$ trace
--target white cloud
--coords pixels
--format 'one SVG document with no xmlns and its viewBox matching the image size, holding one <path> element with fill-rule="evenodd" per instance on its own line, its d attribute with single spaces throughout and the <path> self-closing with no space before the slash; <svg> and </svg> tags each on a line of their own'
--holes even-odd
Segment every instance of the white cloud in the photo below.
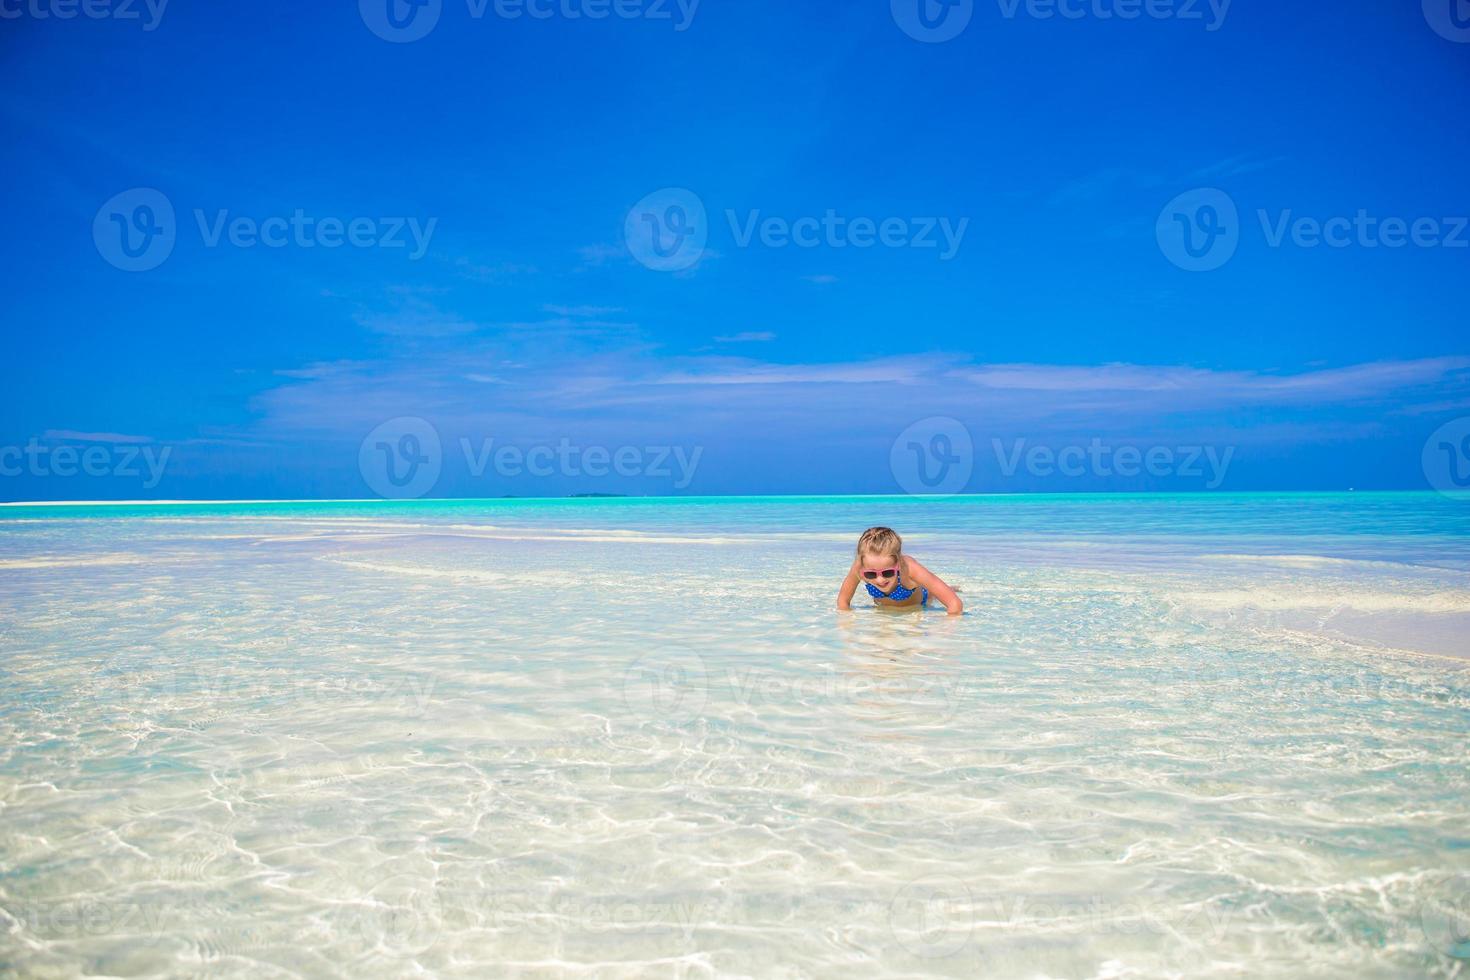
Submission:
<svg viewBox="0 0 1470 980">
<path fill-rule="evenodd" d="M 985 365 L 955 372 L 955 376 L 984 388 L 1059 394 L 1098 393 L 1148 393 L 1185 403 L 1251 405 L 1273 404 L 1282 405 L 1314 401 L 1331 403 L 1357 400 L 1430 383 L 1470 366 L 1470 357 L 1442 357 L 1403 361 L 1385 361 L 1291 373 L 1274 373 L 1234 370 L 1219 371 L 1193 367 L 1120 364 L 1081 366 L 1022 364 Z"/>
<path fill-rule="evenodd" d="M 571 306 L 552 304 L 547 304 L 542 307 L 544 311 L 565 317 L 600 317 L 610 314 L 623 312 L 622 307 L 582 305 Z"/>
<path fill-rule="evenodd" d="M 602 242 L 578 248 L 578 253 L 586 264 L 594 267 L 601 266 L 610 261 L 631 258 L 625 247 Z"/>
<path fill-rule="evenodd" d="M 731 335 L 717 336 L 714 339 L 716 343 L 727 344 L 736 343 L 769 342 L 775 340 L 777 336 L 771 331 L 748 331 Z"/>
<path fill-rule="evenodd" d="M 453 264 L 457 274 L 472 281 L 484 283 L 498 283 L 535 274 L 538 270 L 534 266 L 518 263 L 504 262 L 487 264 L 475 262 L 462 256 L 455 259 Z"/>
<path fill-rule="evenodd" d="M 361 326 L 376 333 L 395 336 L 427 338 L 459 336 L 481 329 L 482 325 L 440 308 L 431 297 L 443 293 L 442 289 L 419 288 L 399 285 L 386 289 L 392 299 L 392 308 L 385 311 L 360 308 L 353 314 L 353 319 Z"/>
<path fill-rule="evenodd" d="M 250 435 L 287 437 L 307 431 L 364 432 L 384 419 L 406 414 L 430 418 L 448 436 L 460 433 L 600 433 L 620 439 L 779 432 L 785 440 L 844 440 L 854 433 L 895 432 L 913 420 L 932 415 L 953 415 L 982 435 L 1082 433 L 1143 438 L 1158 432 L 1197 433 L 1227 425 L 1284 441 L 1370 423 L 1404 405 L 1463 397 L 1470 388 L 1470 358 L 1449 357 L 1377 362 L 1290 372 L 1152 365 L 978 364 L 957 355 L 939 353 L 812 364 L 791 364 L 713 354 L 672 358 L 647 345 L 598 350 L 609 339 L 568 331 L 549 337 L 532 332 L 456 341 L 452 350 L 422 350 L 381 361 L 312 366 L 256 399 L 260 427 Z"/>
<path fill-rule="evenodd" d="M 155 440 L 149 436 L 103 432 L 92 432 L 69 430 L 48 429 L 42 435 L 42 439 L 49 442 L 75 442 L 129 444 L 151 443 Z"/>
</svg>

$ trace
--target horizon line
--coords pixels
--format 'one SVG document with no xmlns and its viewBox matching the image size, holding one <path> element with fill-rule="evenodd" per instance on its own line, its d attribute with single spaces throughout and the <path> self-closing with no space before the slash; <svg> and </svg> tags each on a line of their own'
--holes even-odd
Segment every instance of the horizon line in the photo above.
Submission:
<svg viewBox="0 0 1470 980">
<path fill-rule="evenodd" d="M 683 500 L 733 498 L 760 498 L 783 499 L 822 497 L 867 498 L 908 498 L 936 501 L 959 498 L 1047 496 L 1111 496 L 1124 495 L 1147 496 L 1222 496 L 1252 494 L 1336 494 L 1345 493 L 1386 494 L 1415 493 L 1442 495 L 1446 493 L 1432 488 L 1364 489 L 1349 487 L 1338 489 L 1169 490 L 990 491 L 948 494 L 874 493 L 775 493 L 660 495 L 613 494 L 609 493 L 536 496 L 384 498 L 267 498 L 80 500 L 46 500 L 0 501 L 0 507 L 23 507 L 112 506 L 327 503 L 410 504 L 518 501 L 554 501 Z"/>
</svg>

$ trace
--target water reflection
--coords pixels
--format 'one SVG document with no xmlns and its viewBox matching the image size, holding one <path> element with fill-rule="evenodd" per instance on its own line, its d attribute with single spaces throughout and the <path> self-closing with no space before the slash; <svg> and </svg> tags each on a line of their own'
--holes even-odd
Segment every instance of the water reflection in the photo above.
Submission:
<svg viewBox="0 0 1470 980">
<path fill-rule="evenodd" d="M 853 717 L 872 725 L 881 726 L 881 730 L 866 732 L 865 736 L 889 740 L 920 738 L 924 730 L 940 727 L 952 720 L 966 694 L 967 680 L 955 654 L 955 644 L 965 636 L 963 618 L 925 612 L 896 613 L 866 610 L 836 617 L 842 654 L 837 666 L 841 689 L 849 695 L 843 708 Z"/>
</svg>

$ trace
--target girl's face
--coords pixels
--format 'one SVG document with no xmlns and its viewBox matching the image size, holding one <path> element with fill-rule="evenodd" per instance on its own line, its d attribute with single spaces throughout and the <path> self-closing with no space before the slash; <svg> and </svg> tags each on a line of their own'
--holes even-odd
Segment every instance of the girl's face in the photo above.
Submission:
<svg viewBox="0 0 1470 980">
<path fill-rule="evenodd" d="M 865 553 L 859 557 L 859 574 L 864 583 L 873 585 L 883 593 L 890 592 L 898 582 L 899 567 L 899 558 L 895 555 L 882 555 L 871 553 Z"/>
</svg>

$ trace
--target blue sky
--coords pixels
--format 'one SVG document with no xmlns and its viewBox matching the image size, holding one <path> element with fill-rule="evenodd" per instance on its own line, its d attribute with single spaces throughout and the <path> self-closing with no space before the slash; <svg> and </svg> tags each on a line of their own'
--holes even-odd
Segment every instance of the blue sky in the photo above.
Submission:
<svg viewBox="0 0 1470 980">
<path fill-rule="evenodd" d="M 902 0 L 840 4 L 621 0 L 623 16 L 589 17 L 587 0 L 538 0 L 543 18 L 472 0 L 441 0 L 425 37 L 394 43 L 373 33 L 388 4 L 141 4 L 63 20 L 63 0 L 5 0 L 0 26 L 6 349 L 0 499 L 372 497 L 372 454 L 425 420 L 440 444 L 428 496 L 654 493 L 892 492 L 914 488 L 901 463 L 910 429 L 925 453 L 957 423 L 969 438 L 962 491 L 1425 488 L 1421 453 L 1432 431 L 1470 414 L 1466 287 L 1470 280 L 1470 128 L 1464 125 L 1470 44 L 1428 4 L 1153 1 L 1156 15 L 1124 19 L 1128 0 L 1051 7 L 990 0 L 949 11 L 970 19 L 950 40 L 922 42 Z M 653 194 L 653 221 L 697 220 L 705 245 L 673 271 L 651 267 L 627 220 Z M 1063 474 L 1025 453 L 1094 445 L 1169 450 L 1174 462 L 1128 477 L 1093 462 Z M 117 235 L 160 197 L 173 212 L 158 265 L 130 272 Z M 532 474 L 494 449 L 626 449 L 624 474 L 564 461 Z M 1218 246 L 1192 260 L 1169 230 L 1203 244 L 1220 192 L 1236 212 Z M 1189 447 L 1211 448 L 1230 465 L 1219 481 L 1180 470 Z M 769 219 L 812 227 L 832 213 L 844 230 L 792 245 Z M 146 449 L 165 463 L 152 481 L 121 464 Z M 53 453 L 100 447 L 91 476 Z M 861 244 L 858 219 L 889 227 L 888 243 Z M 1303 220 L 1336 223 L 1337 245 L 1320 244 Z M 326 247 L 332 239 L 356 219 L 360 243 Z M 678 449 L 695 467 L 653 465 Z"/>
</svg>

